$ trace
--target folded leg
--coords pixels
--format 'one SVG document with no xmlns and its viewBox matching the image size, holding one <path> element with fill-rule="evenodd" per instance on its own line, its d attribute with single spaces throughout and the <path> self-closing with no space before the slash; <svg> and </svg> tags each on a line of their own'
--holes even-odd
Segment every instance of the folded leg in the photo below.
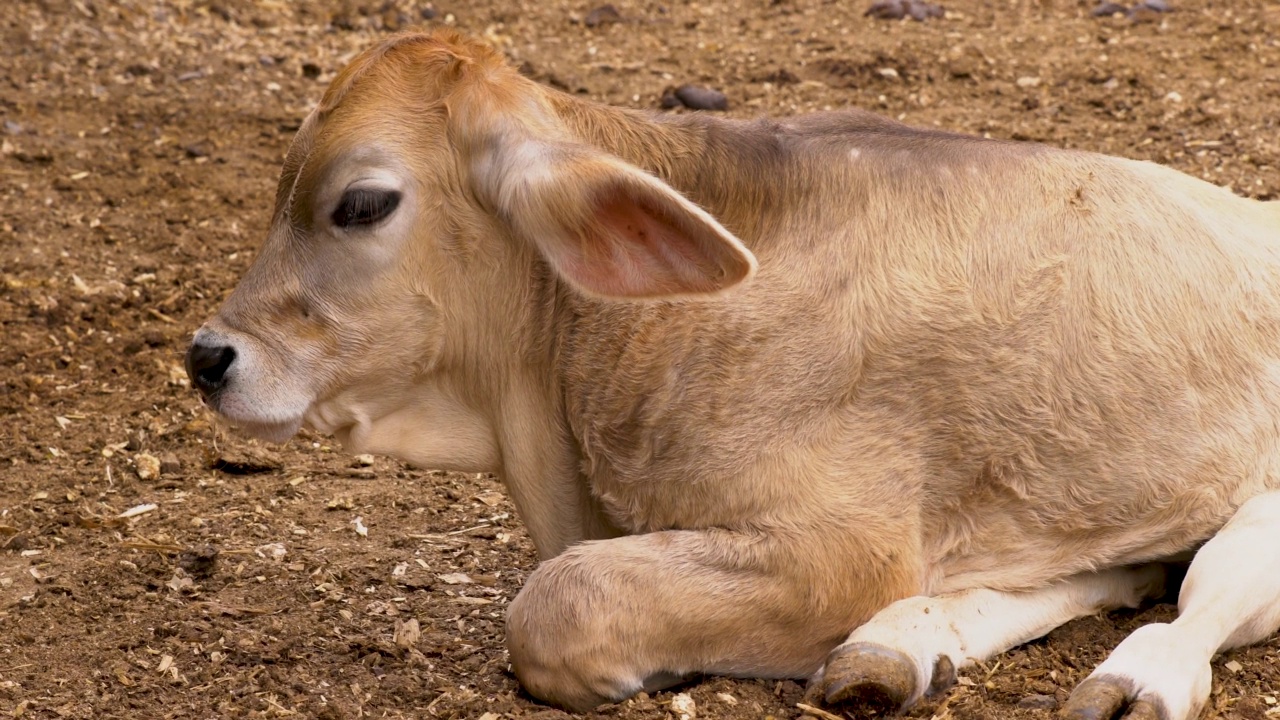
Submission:
<svg viewBox="0 0 1280 720">
<path fill-rule="evenodd" d="M 514 670 L 524 687 L 536 697 L 571 709 L 586 710 L 604 702 L 619 701 L 641 690 L 655 690 L 699 673 L 753 677 L 807 677 L 818 669 L 827 653 L 858 624 L 895 599 L 917 592 L 919 568 L 913 561 L 911 535 L 894 536 L 890 528 L 859 530 L 893 552 L 866 547 L 858 537 L 836 537 L 828 528 L 773 533 L 718 530 L 666 531 L 579 544 L 538 566 L 509 608 L 506 638 Z"/>
</svg>

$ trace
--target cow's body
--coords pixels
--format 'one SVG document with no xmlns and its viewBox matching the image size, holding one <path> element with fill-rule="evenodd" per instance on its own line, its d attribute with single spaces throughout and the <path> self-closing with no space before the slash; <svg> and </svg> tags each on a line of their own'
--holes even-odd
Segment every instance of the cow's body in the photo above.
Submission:
<svg viewBox="0 0 1280 720">
<path fill-rule="evenodd" d="M 768 676 L 809 676 L 857 628 L 825 666 L 827 698 L 914 702 L 945 669 L 1005 649 L 1079 613 L 1136 602 L 1160 587 L 1153 571 L 1094 571 L 1167 558 L 1209 540 L 1243 507 L 1251 508 L 1208 551 L 1280 538 L 1269 494 L 1280 482 L 1280 211 L 1161 167 L 1095 155 L 918 130 L 856 111 L 774 123 L 644 115 L 589 105 L 521 80 L 485 50 L 454 37 L 396 39 L 353 63 L 300 133 L 282 180 L 276 227 L 260 262 L 193 350 L 193 378 L 231 418 L 282 436 L 303 420 L 358 447 L 434 465 L 501 472 L 545 562 L 512 606 L 508 637 L 517 674 L 536 695 L 582 709 L 697 672 Z M 1074 712 L 1102 712 L 1109 696 L 1182 720 L 1202 704 L 1207 660 L 1192 654 L 1186 692 L 1138 676 L 1138 641 L 1076 697 Z M 327 208 L 368 175 L 409 207 L 348 231 Z M 1184 591 L 1186 627 L 1149 646 L 1201 638 L 1211 652 L 1228 643 Z M 441 98 L 442 115 L 406 108 L 397 134 L 395 98 L 413 77 Z M 928 612 L 932 596 L 952 625 L 898 636 L 901 618 Z M 1230 636 L 1236 645 L 1270 634 L 1280 620 L 1259 609 L 1254 629 Z M 1016 628 L 973 630 L 1003 609 L 1020 619 Z M 317 236 L 301 267 L 287 249 L 309 234 Z M 368 280 L 324 268 L 320 261 L 367 267 Z M 310 376 L 285 375 L 291 352 Z M 1192 566 L 1192 580 L 1224 572 Z"/>
<path fill-rule="evenodd" d="M 588 479 L 611 519 L 630 534 L 674 527 L 737 526 L 793 503 L 818 508 L 878 477 L 893 481 L 894 500 L 920 516 L 922 592 L 937 593 L 973 587 L 1027 588 L 1085 570 L 1168 557 L 1210 537 L 1245 499 L 1280 482 L 1280 211 L 1161 167 L 1103 156 L 913 130 L 850 113 L 777 124 L 702 119 L 653 122 L 715 135 L 721 152 L 692 152 L 694 169 L 668 169 L 676 187 L 720 218 L 718 198 L 777 192 L 729 224 L 761 262 L 756 279 L 728 297 L 673 305 L 607 303 L 567 294 L 554 331 L 561 339 L 555 376 L 564 384 L 568 421 L 585 457 Z M 777 147 L 770 164 L 751 157 L 764 141 Z M 885 443 L 890 459 L 856 450 L 866 443 Z M 749 167 L 748 177 L 717 168 Z M 674 161 L 650 158 L 658 169 Z"/>
</svg>

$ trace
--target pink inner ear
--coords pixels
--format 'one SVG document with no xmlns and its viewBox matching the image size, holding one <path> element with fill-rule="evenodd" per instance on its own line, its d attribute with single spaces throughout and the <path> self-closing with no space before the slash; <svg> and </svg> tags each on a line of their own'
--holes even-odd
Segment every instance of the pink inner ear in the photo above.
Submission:
<svg viewBox="0 0 1280 720">
<path fill-rule="evenodd" d="M 577 259 L 575 270 L 588 276 L 579 278 L 587 287 L 603 294 L 625 296 L 654 296 L 715 291 L 721 287 L 727 274 L 720 259 L 712 254 L 723 240 L 717 237 L 701 237 L 713 233 L 709 227 L 682 227 L 645 201 L 620 192 L 610 192 L 596 203 L 593 221 L 582 239 L 581 255 Z"/>
</svg>

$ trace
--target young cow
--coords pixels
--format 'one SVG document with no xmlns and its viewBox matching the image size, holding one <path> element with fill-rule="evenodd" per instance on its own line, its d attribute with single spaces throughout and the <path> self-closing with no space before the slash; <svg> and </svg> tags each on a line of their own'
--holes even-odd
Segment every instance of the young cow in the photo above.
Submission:
<svg viewBox="0 0 1280 720">
<path fill-rule="evenodd" d="M 811 678 L 827 700 L 903 708 L 948 685 L 960 669 L 1104 607 L 1131 606 L 1163 590 L 1159 560 L 1200 547 L 1181 590 L 1179 620 L 1138 629 L 1070 697 L 1067 716 L 1193 719 L 1209 697 L 1213 654 L 1266 637 L 1280 626 L 1280 210 L 1152 164 L 912 128 L 859 111 L 751 122 L 633 112 L 591 104 L 525 80 L 489 47 L 450 33 L 399 35 L 364 53 L 340 74 L 300 130 L 284 163 L 271 231 L 253 267 L 189 349 L 188 370 L 212 408 L 258 437 L 283 441 L 305 424 L 360 452 L 385 453 L 429 467 L 501 473 L 543 560 L 509 609 L 507 640 L 516 675 L 535 697 L 580 710 L 701 674 Z"/>
</svg>

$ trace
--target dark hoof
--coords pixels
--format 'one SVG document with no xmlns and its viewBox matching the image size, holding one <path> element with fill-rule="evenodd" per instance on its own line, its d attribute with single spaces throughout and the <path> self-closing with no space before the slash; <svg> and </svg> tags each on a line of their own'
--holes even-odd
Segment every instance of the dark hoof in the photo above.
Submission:
<svg viewBox="0 0 1280 720">
<path fill-rule="evenodd" d="M 897 651 L 875 645 L 857 644 L 838 648 L 828 659 L 823 679 L 823 691 L 826 705 L 840 706 L 859 713 L 874 712 L 881 715 L 899 712 L 916 696 L 916 675 L 914 665 L 907 656 Z"/>
<path fill-rule="evenodd" d="M 1127 683 L 1109 678 L 1102 677 L 1087 679 L 1077 686 L 1069 698 L 1060 715 L 1063 720 L 1166 720 L 1166 715 L 1155 705 L 1146 701 L 1130 701 L 1131 691 L 1126 687 Z"/>
</svg>

